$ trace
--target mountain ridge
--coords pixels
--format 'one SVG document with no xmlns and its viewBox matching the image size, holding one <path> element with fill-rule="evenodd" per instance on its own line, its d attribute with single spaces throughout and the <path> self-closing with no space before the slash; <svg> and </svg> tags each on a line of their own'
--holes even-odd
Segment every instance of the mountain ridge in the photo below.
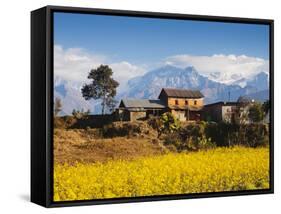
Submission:
<svg viewBox="0 0 281 214">
<path fill-rule="evenodd" d="M 192 66 L 181 68 L 169 65 L 166 66 L 155 69 L 148 72 L 141 76 L 130 79 L 127 83 L 128 89 L 124 92 L 118 93 L 116 99 L 119 101 L 124 98 L 151 99 L 157 99 L 158 96 L 162 88 L 176 88 L 200 90 L 205 97 L 205 102 L 206 104 L 219 101 L 236 101 L 239 96 L 251 95 L 252 94 L 257 98 L 263 95 L 263 101 L 266 96 L 267 92 L 261 93 L 263 94 L 257 92 L 268 90 L 269 86 L 268 79 L 268 74 L 264 72 L 260 72 L 251 79 L 242 79 L 245 83 L 244 87 L 238 84 L 229 85 L 212 80 L 201 74 Z M 85 110 L 89 109 L 93 113 L 100 113 L 100 101 L 91 100 L 87 101 L 82 97 L 79 84 L 73 84 L 55 77 L 54 95 L 62 99 L 64 114 L 70 114 L 74 108 L 79 109 L 83 108 Z"/>
</svg>

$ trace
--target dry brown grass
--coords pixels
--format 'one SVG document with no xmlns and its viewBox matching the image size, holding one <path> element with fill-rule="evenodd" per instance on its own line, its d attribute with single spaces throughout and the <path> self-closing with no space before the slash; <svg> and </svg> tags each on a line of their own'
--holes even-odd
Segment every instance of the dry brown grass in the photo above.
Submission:
<svg viewBox="0 0 281 214">
<path fill-rule="evenodd" d="M 105 161 L 118 159 L 129 160 L 144 156 L 150 156 L 162 154 L 166 153 L 166 149 L 157 140 L 153 140 L 153 136 L 152 138 L 140 136 L 130 137 L 122 137 L 104 138 L 99 136 L 99 129 L 55 129 L 54 132 L 54 159 L 55 163 L 69 163 L 71 164 L 77 162 L 89 163 L 100 162 L 105 162 Z"/>
</svg>

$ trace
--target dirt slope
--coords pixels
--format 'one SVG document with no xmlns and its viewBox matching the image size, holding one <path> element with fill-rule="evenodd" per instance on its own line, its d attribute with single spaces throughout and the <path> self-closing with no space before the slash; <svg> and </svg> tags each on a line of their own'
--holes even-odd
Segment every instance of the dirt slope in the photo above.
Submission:
<svg viewBox="0 0 281 214">
<path fill-rule="evenodd" d="M 68 129 L 70 130 L 62 129 L 54 129 L 54 157 L 55 163 L 66 163 L 84 162 L 88 163 L 97 162 L 104 162 L 108 160 L 117 159 L 124 159 L 128 160 L 143 156 L 159 155 L 167 152 L 165 148 L 156 140 L 152 137 L 140 135 L 141 136 L 123 137 L 104 138 L 99 136 L 98 130 L 94 129 Z"/>
</svg>

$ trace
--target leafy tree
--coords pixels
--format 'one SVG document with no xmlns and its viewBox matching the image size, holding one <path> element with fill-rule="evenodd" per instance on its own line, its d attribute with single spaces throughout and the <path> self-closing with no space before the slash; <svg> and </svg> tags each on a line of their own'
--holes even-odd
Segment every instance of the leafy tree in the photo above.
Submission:
<svg viewBox="0 0 281 214">
<path fill-rule="evenodd" d="M 159 137 L 164 133 L 172 133 L 176 131 L 180 128 L 180 122 L 174 115 L 169 112 L 167 112 L 158 117 L 151 117 L 148 121 L 148 123 L 152 128 L 157 130 L 158 136 Z"/>
<path fill-rule="evenodd" d="M 113 102 L 115 95 L 116 97 L 116 88 L 120 85 L 117 81 L 112 78 L 113 73 L 111 68 L 107 65 L 100 65 L 99 67 L 90 71 L 88 77 L 92 82 L 90 84 L 86 84 L 81 88 L 82 95 L 86 100 L 95 99 L 95 100 L 100 99 L 102 100 L 102 114 L 104 114 L 107 106 L 110 110 L 115 107 L 115 105 L 113 106 L 114 100 Z"/>
<path fill-rule="evenodd" d="M 249 112 L 248 109 L 251 104 L 251 102 L 250 98 L 244 96 L 240 96 L 237 101 L 236 111 L 235 116 L 235 121 L 236 123 L 241 125 L 242 124 L 246 124 L 249 118 L 248 116 Z"/>
<path fill-rule="evenodd" d="M 61 99 L 57 97 L 55 98 L 54 109 L 54 115 L 57 116 L 58 116 L 59 112 L 61 112 L 62 108 L 62 106 Z"/>
<path fill-rule="evenodd" d="M 263 108 L 264 113 L 267 114 L 269 112 L 270 108 L 270 104 L 269 100 L 266 100 L 263 104 L 262 106 Z"/>
<path fill-rule="evenodd" d="M 163 114 L 162 114 L 160 118 L 161 123 L 162 125 L 162 129 L 165 131 L 169 131 L 167 132 L 171 133 L 178 130 L 180 127 L 180 122 L 172 113 L 168 112 L 167 112 Z"/>
<path fill-rule="evenodd" d="M 112 98 L 108 98 L 106 101 L 106 105 L 108 108 L 109 112 L 113 112 L 116 106 L 117 102 L 116 100 Z"/>
<path fill-rule="evenodd" d="M 261 122 L 259 121 L 263 120 L 264 116 L 264 112 L 262 104 L 258 103 L 256 103 L 252 104 L 249 108 L 249 112 L 248 116 L 251 121 L 254 122 Z"/>
</svg>

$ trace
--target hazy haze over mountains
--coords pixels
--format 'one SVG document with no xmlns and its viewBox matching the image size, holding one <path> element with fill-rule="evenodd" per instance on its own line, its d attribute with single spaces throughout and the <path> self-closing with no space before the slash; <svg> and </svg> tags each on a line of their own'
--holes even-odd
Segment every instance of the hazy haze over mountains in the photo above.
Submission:
<svg viewBox="0 0 281 214">
<path fill-rule="evenodd" d="M 122 88 L 126 88 L 126 90 L 120 91 L 115 98 L 119 101 L 123 98 L 144 98 L 157 99 L 161 89 L 165 87 L 170 88 L 183 88 L 200 90 L 205 95 L 205 103 L 210 103 L 220 101 L 236 101 L 238 97 L 246 95 L 254 99 L 263 101 L 269 97 L 269 76 L 267 72 L 262 71 L 254 75 L 243 75 L 243 72 L 238 71 L 233 81 L 227 81 L 231 83 L 226 84 L 225 81 L 215 81 L 216 77 L 212 72 L 212 77 L 209 77 L 201 72 L 196 70 L 196 68 L 192 66 L 182 68 L 170 65 L 167 65 L 150 71 L 141 76 L 134 77 L 128 80 L 127 83 L 122 82 Z M 54 93 L 55 97 L 61 98 L 63 106 L 63 110 L 61 114 L 71 114 L 73 109 L 90 109 L 92 113 L 100 113 L 100 102 L 94 100 L 86 101 L 81 94 L 81 84 L 64 80 L 60 77 L 55 77 Z M 220 80 L 223 73 L 216 73 L 218 80 Z M 237 78 L 238 75 L 241 78 Z"/>
</svg>

